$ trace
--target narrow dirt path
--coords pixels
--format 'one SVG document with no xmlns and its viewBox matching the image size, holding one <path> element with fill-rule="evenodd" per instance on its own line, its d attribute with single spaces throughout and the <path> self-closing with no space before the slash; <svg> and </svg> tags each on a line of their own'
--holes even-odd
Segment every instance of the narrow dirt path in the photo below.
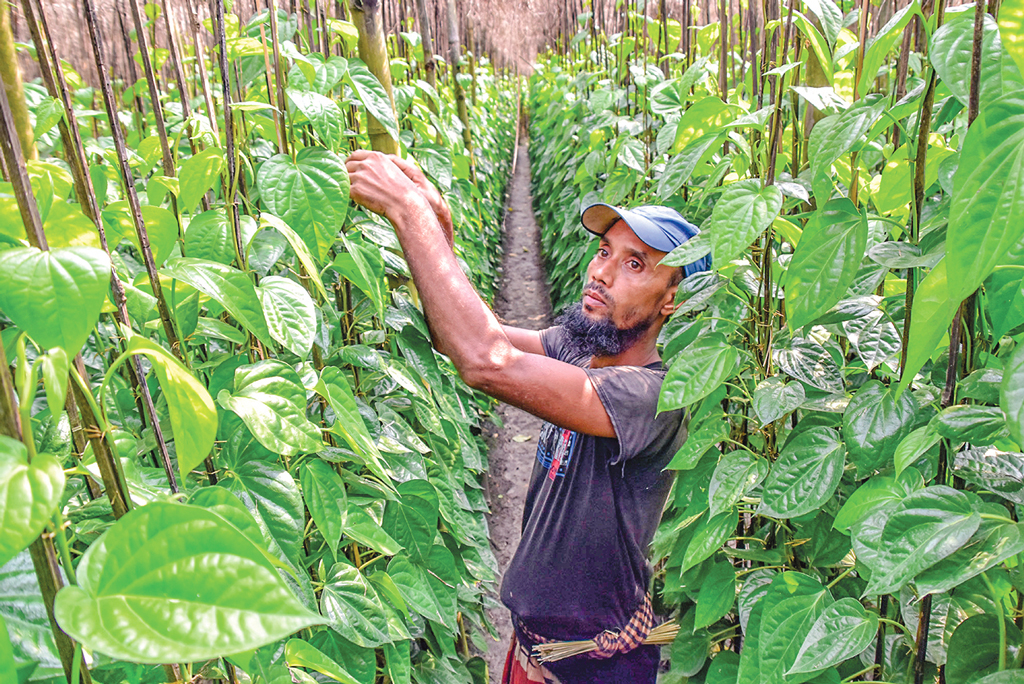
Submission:
<svg viewBox="0 0 1024 684">
<path fill-rule="evenodd" d="M 510 199 L 504 221 L 504 254 L 502 278 L 495 302 L 495 311 L 508 325 L 537 330 L 550 326 L 551 309 L 547 283 L 541 259 L 539 230 L 533 214 L 530 187 L 530 168 L 526 145 L 520 145 L 515 169 L 510 185 Z M 489 521 L 492 545 L 502 574 L 507 567 L 519 542 L 524 502 L 542 421 L 519 409 L 501 403 L 497 411 L 505 426 L 489 434 L 489 461 L 488 488 L 491 510 Z M 501 606 L 488 612 L 499 631 L 502 641 L 493 644 L 485 656 L 489 666 L 491 683 L 499 682 L 512 629 L 508 611 Z"/>
</svg>

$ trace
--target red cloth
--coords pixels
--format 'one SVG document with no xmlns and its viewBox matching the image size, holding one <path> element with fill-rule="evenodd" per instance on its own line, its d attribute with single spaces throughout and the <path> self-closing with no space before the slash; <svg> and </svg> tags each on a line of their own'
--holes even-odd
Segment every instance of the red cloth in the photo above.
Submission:
<svg viewBox="0 0 1024 684">
<path fill-rule="evenodd" d="M 544 667 L 535 660 L 517 640 L 514 634 L 512 635 L 502 677 L 501 684 L 558 684 L 558 680 Z"/>
</svg>

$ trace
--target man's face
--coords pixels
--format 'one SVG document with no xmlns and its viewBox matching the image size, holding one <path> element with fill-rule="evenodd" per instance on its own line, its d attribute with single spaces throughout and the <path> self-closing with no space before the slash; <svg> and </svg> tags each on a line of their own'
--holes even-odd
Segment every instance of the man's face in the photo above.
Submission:
<svg viewBox="0 0 1024 684">
<path fill-rule="evenodd" d="M 674 273 L 673 268 L 658 264 L 666 254 L 647 245 L 620 219 L 601 238 L 598 250 L 587 269 L 587 281 L 583 289 L 582 311 L 587 318 L 593 321 L 607 320 L 621 331 L 646 323 L 648 327 L 661 315 L 668 316 L 672 310 L 676 287 L 670 284 Z"/>
</svg>

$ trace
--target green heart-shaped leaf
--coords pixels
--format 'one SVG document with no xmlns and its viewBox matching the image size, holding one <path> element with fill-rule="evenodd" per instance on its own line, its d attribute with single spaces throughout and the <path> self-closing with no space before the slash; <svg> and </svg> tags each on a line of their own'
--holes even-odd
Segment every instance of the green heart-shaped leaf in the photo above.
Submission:
<svg viewBox="0 0 1024 684">
<path fill-rule="evenodd" d="M 42 251 L 32 247 L 9 249 L 0 253 L 0 309 L 42 348 L 62 347 L 70 358 L 77 354 L 97 323 L 107 292 L 110 275 L 110 261 L 102 250 L 85 247 L 71 247 Z"/>
</svg>

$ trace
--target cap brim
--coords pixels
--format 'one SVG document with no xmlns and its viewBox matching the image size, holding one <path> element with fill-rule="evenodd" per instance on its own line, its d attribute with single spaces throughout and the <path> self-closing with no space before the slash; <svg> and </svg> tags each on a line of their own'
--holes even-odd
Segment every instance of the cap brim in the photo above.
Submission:
<svg viewBox="0 0 1024 684">
<path fill-rule="evenodd" d="M 665 232 L 649 219 L 627 209 L 622 209 L 603 203 L 596 203 L 583 210 L 580 220 L 585 229 L 598 236 L 602 236 L 620 219 L 625 222 L 639 239 L 650 247 L 663 252 L 670 252 L 678 245 L 667 237 Z"/>
<path fill-rule="evenodd" d="M 596 203 L 585 208 L 581 214 L 580 220 L 585 229 L 598 236 L 603 236 L 619 219 L 626 220 L 623 216 L 624 211 L 610 205 L 602 203 Z"/>
</svg>

